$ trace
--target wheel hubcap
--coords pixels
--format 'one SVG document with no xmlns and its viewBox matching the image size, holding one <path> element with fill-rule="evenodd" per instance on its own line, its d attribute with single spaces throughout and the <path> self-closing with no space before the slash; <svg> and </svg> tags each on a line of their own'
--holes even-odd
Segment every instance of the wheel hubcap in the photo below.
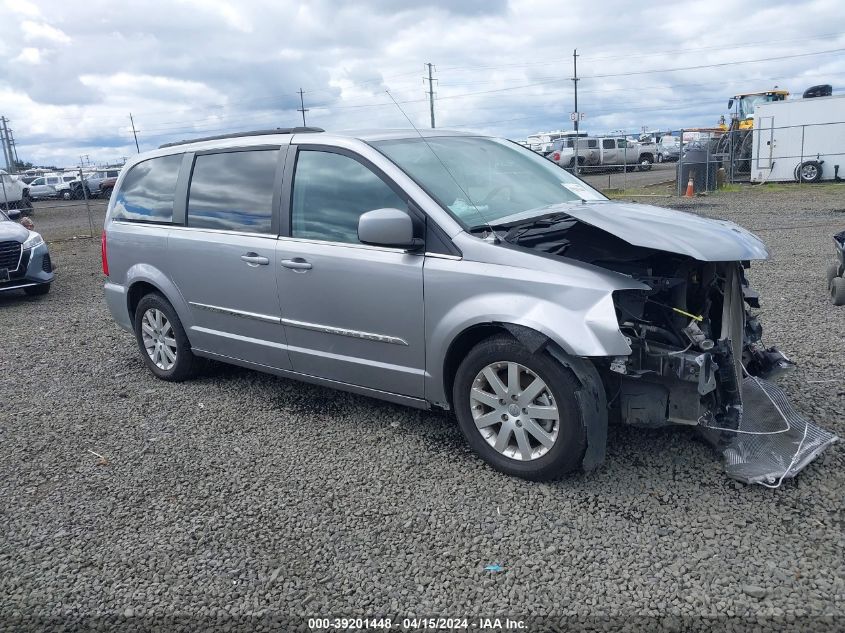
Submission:
<svg viewBox="0 0 845 633">
<path fill-rule="evenodd" d="M 473 382 L 470 395 L 470 406 L 477 429 L 487 443 L 500 453 L 512 459 L 523 461 L 535 460 L 546 454 L 555 444 L 559 431 L 559 411 L 551 391 L 543 380 L 530 369 L 518 363 L 502 361 L 490 364 L 479 372 Z"/>
<path fill-rule="evenodd" d="M 802 175 L 805 180 L 810 180 L 815 179 L 817 172 L 816 168 L 813 166 L 804 166 L 802 169 Z"/>
<path fill-rule="evenodd" d="M 148 355 L 155 365 L 165 371 L 170 370 L 175 365 L 177 354 L 177 347 L 172 326 L 164 313 L 157 309 L 151 308 L 146 310 L 142 318 L 142 341 Z"/>
</svg>

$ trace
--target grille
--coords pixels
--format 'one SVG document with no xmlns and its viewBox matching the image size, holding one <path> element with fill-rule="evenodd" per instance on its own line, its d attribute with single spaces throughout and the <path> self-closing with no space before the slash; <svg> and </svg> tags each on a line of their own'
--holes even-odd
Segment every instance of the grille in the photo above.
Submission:
<svg viewBox="0 0 845 633">
<path fill-rule="evenodd" d="M 21 243 L 14 241 L 7 241 L 3 242 L 0 242 L 0 268 L 6 268 L 11 271 L 17 269 L 21 255 L 22 246 Z"/>
<path fill-rule="evenodd" d="M 49 254 L 44 254 L 42 261 L 42 270 L 48 273 L 52 272 L 52 265 L 51 260 Z"/>
</svg>

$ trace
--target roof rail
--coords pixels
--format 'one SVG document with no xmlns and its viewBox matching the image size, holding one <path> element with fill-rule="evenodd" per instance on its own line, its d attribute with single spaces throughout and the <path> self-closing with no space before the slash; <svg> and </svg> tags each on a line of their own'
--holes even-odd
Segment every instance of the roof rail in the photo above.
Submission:
<svg viewBox="0 0 845 633">
<path fill-rule="evenodd" d="M 192 143 L 207 141 L 218 140 L 251 136 L 279 134 L 313 133 L 324 132 L 324 129 L 316 127 L 295 127 L 291 128 L 280 128 L 240 132 L 183 140 L 164 144 L 159 146 L 160 149 Z"/>
</svg>

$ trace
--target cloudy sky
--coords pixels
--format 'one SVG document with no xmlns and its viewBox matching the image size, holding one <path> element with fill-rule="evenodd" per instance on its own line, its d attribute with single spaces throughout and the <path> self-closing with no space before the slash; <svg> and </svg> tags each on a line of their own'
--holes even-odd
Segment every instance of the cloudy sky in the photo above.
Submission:
<svg viewBox="0 0 845 633">
<path fill-rule="evenodd" d="M 385 91 L 389 91 L 417 126 L 430 125 L 423 78 L 426 61 L 434 63 L 437 126 L 478 130 L 518 139 L 536 131 L 570 127 L 569 114 L 573 109 L 572 50 L 578 48 L 579 102 L 588 132 L 715 125 L 732 93 L 779 86 L 799 94 L 810 85 L 830 82 L 838 93 L 845 84 L 845 5 L 839 0 L 665 2 L 526 0 L 360 0 L 261 1 L 257 0 L 149 0 L 142 2 L 0 0 L 0 114 L 10 119 L 20 158 L 40 164 L 72 164 L 84 153 L 92 163 L 105 163 L 136 152 L 128 117 L 133 114 L 142 151 L 173 140 L 234 131 L 301 124 L 298 89 L 303 88 L 308 124 L 335 130 L 359 127 L 408 127 L 407 121 Z"/>
</svg>

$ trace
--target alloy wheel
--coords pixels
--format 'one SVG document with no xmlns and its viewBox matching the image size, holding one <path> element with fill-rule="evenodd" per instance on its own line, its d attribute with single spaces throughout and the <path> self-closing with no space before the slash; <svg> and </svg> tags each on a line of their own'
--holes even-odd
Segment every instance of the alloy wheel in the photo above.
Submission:
<svg viewBox="0 0 845 633">
<path fill-rule="evenodd" d="M 803 181 L 814 181 L 817 177 L 818 173 L 817 166 L 810 164 L 808 164 L 801 167 L 801 177 Z"/>
<path fill-rule="evenodd" d="M 518 363 L 501 361 L 488 365 L 478 373 L 471 386 L 470 405 L 476 427 L 486 442 L 498 452 L 514 460 L 529 461 L 541 458 L 555 445 L 559 430 L 559 412 L 552 393 L 548 386 L 537 374 L 527 367 Z"/>
<path fill-rule="evenodd" d="M 143 345 L 148 355 L 155 365 L 166 372 L 175 366 L 178 350 L 172 326 L 164 313 L 156 308 L 150 308 L 144 312 L 141 324 Z"/>
</svg>

